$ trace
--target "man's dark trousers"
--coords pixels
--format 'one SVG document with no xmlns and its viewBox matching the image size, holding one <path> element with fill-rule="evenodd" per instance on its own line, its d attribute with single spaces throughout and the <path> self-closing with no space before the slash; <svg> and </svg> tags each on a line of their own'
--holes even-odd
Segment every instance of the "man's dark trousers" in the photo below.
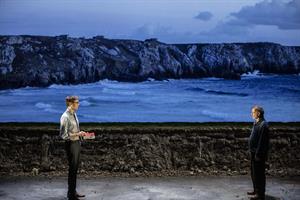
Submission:
<svg viewBox="0 0 300 200">
<path fill-rule="evenodd" d="M 254 191 L 258 196 L 264 199 L 265 193 L 266 178 L 265 173 L 265 159 L 262 159 L 258 161 L 255 160 L 255 153 L 252 153 L 251 151 L 251 175 Z"/>
<path fill-rule="evenodd" d="M 67 154 L 69 166 L 68 181 L 68 197 L 71 198 L 75 197 L 76 193 L 76 185 L 78 166 L 79 166 L 80 152 L 81 147 L 80 142 L 79 140 L 75 141 L 66 141 L 65 146 Z"/>
</svg>

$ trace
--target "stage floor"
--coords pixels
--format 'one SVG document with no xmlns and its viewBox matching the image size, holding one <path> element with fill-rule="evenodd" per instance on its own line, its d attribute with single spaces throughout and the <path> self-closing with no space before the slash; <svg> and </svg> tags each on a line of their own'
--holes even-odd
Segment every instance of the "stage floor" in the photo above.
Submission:
<svg viewBox="0 0 300 200">
<path fill-rule="evenodd" d="M 86 200 L 188 200 L 211 199 L 234 200 L 249 199 L 245 193 L 252 189 L 250 177 L 246 176 L 199 176 L 197 177 L 155 177 L 147 178 L 143 177 L 133 178 L 120 178 L 110 177 L 83 178 L 79 178 L 77 185 L 78 192 L 86 194 Z M 9 200 L 28 199 L 33 200 L 37 199 L 42 200 L 62 200 L 66 199 L 67 187 L 67 181 L 66 177 L 57 177 L 53 178 L 39 177 L 1 177 L 0 182 L 0 199 L 5 200 Z M 293 200 L 300 199 L 300 177 L 292 178 L 267 178 L 267 182 L 266 199 L 276 199 Z"/>
</svg>

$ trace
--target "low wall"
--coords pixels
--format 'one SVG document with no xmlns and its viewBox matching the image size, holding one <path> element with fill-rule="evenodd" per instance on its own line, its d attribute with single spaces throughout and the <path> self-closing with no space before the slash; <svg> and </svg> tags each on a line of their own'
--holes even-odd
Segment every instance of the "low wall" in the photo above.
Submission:
<svg viewBox="0 0 300 200">
<path fill-rule="evenodd" d="M 81 124 L 81 130 L 92 131 L 96 133 L 96 139 L 92 141 L 86 141 L 82 142 L 81 163 L 81 173 L 125 173 L 137 175 L 156 173 L 163 175 L 174 174 L 187 171 L 191 174 L 247 174 L 249 169 L 248 139 L 252 124 L 248 123 L 173 123 L 154 124 L 148 123 L 143 124 L 133 123 L 113 123 L 109 124 Z M 22 172 L 35 172 L 33 171 L 59 173 L 67 171 L 67 164 L 63 141 L 58 136 L 59 124 L 4 123 L 0 125 L 0 174 L 5 175 Z M 269 158 L 269 175 L 300 175 L 300 123 L 270 123 L 270 134 L 271 140 Z"/>
</svg>

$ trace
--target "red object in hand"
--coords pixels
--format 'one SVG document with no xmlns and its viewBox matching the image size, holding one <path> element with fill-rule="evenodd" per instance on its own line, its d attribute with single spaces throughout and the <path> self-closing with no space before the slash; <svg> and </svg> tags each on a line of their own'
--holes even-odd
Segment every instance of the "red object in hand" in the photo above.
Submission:
<svg viewBox="0 0 300 200">
<path fill-rule="evenodd" d="M 95 139 L 95 133 L 93 132 L 85 132 L 83 136 L 84 139 Z"/>
</svg>

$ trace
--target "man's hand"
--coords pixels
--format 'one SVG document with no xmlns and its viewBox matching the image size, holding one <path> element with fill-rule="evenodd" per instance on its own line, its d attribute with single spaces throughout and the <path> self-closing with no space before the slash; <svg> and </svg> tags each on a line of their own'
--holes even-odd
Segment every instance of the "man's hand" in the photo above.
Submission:
<svg viewBox="0 0 300 200">
<path fill-rule="evenodd" d="M 78 137 L 84 136 L 85 132 L 83 131 L 82 131 L 75 133 L 71 133 L 70 136 L 70 140 L 75 141 L 81 139 Z"/>
<path fill-rule="evenodd" d="M 86 132 L 82 131 L 81 130 L 78 134 L 78 136 L 84 136 Z"/>
</svg>

